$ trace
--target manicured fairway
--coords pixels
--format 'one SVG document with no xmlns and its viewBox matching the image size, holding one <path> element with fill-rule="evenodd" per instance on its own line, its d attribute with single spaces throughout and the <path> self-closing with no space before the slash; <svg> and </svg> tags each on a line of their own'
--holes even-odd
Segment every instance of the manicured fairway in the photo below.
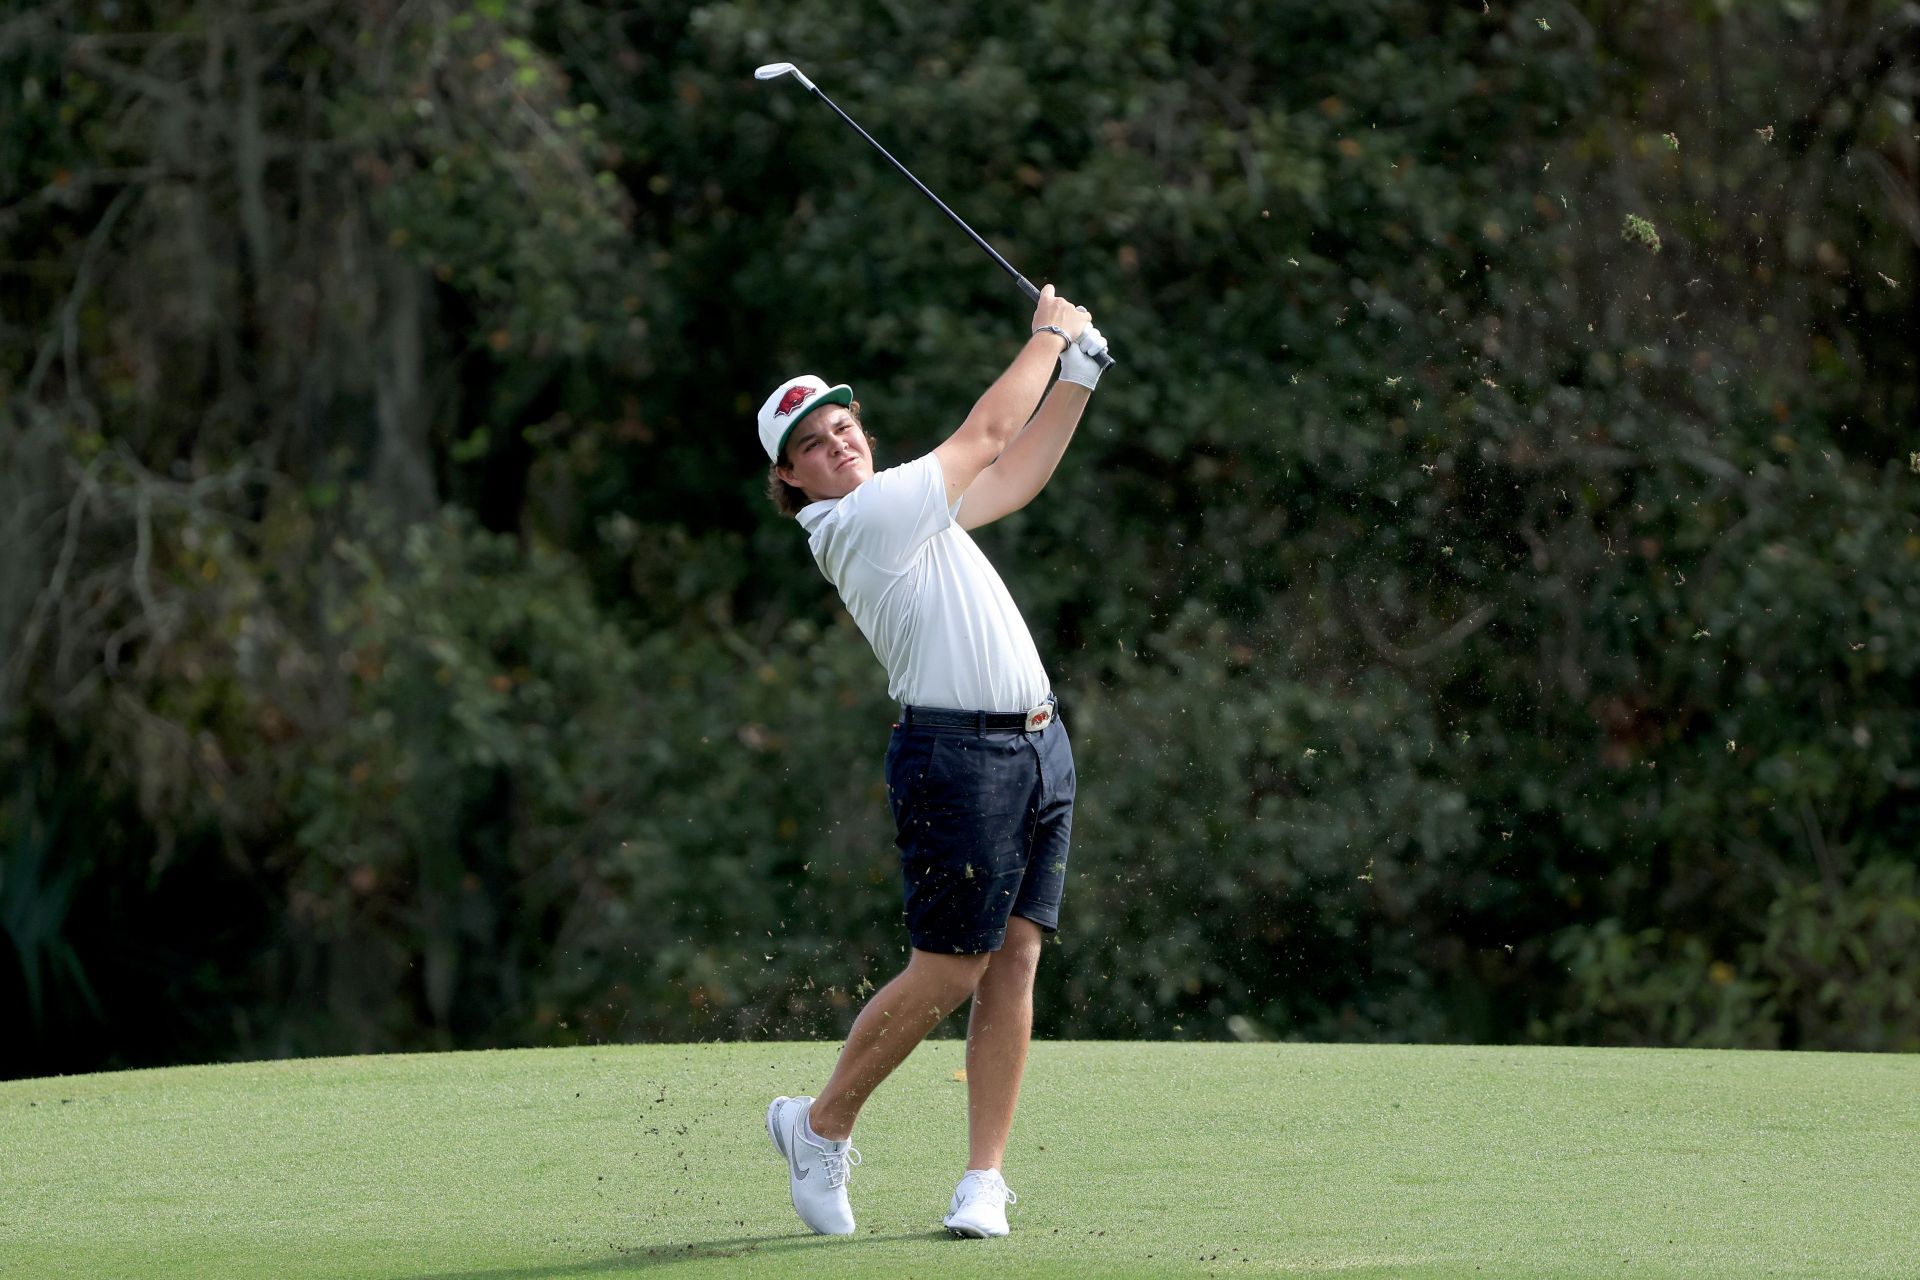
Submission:
<svg viewBox="0 0 1920 1280">
<path fill-rule="evenodd" d="M 1920 1276 L 1920 1059 L 1876 1056 L 1504 1048 L 1038 1043 L 1007 1175 L 1021 1198 L 1005 1241 L 948 1241 L 938 1221 L 965 1156 L 958 1042 L 925 1044 L 867 1110 L 855 1139 L 867 1158 L 852 1182 L 859 1237 L 834 1241 L 805 1235 L 787 1205 L 786 1174 L 762 1127 L 769 1096 L 811 1090 L 830 1066 L 835 1046 L 778 1044 L 634 1047 L 297 1061 L 0 1083 L 0 1277 L 429 1277 L 450 1280 L 634 1276 L 1207 1276 Z"/>
</svg>

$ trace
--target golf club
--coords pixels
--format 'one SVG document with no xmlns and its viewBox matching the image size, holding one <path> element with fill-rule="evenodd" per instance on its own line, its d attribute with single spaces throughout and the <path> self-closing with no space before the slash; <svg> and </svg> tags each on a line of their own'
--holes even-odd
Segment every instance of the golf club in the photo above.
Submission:
<svg viewBox="0 0 1920 1280">
<path fill-rule="evenodd" d="M 790 62 L 776 62 L 759 66 L 753 74 L 757 80 L 771 80 L 790 74 L 805 88 L 825 103 L 956 224 L 980 248 L 1011 277 L 1029 300 L 1038 300 L 1039 290 L 910 171 Z M 1103 343 L 1097 350 L 1086 351 L 1103 369 L 1111 366 L 1113 362 Z"/>
</svg>

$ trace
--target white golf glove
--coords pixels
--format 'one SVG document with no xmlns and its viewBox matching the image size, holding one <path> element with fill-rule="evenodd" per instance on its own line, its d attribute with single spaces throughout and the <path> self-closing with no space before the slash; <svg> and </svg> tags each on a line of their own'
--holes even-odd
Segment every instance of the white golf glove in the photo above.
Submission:
<svg viewBox="0 0 1920 1280">
<path fill-rule="evenodd" d="M 1103 371 L 1091 354 L 1106 349 L 1106 341 L 1097 328 L 1088 324 L 1077 342 L 1067 346 L 1060 355 L 1060 380 L 1083 386 L 1090 390 L 1094 389 Z"/>
</svg>

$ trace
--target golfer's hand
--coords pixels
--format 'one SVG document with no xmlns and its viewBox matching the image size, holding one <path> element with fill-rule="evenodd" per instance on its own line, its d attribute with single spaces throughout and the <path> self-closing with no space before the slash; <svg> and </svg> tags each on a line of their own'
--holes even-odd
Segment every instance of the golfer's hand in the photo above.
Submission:
<svg viewBox="0 0 1920 1280">
<path fill-rule="evenodd" d="M 1084 330 L 1092 321 L 1089 312 L 1056 295 L 1052 284 L 1042 286 L 1030 328 L 1036 329 L 1049 325 L 1057 326 L 1068 335 L 1069 345 L 1077 341 Z"/>
<path fill-rule="evenodd" d="M 1060 380 L 1080 385 L 1091 391 L 1095 387 L 1104 368 L 1094 357 L 1094 353 L 1108 349 L 1106 342 L 1098 329 L 1089 324 L 1076 343 L 1067 347 L 1059 356 Z"/>
</svg>

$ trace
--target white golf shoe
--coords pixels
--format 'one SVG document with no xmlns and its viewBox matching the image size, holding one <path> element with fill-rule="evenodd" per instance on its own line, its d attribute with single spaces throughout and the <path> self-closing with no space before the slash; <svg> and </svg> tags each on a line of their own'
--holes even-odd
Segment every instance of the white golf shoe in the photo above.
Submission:
<svg viewBox="0 0 1920 1280">
<path fill-rule="evenodd" d="M 807 1118 L 813 1097 L 775 1097 L 767 1112 L 767 1128 L 777 1152 L 789 1164 L 791 1201 L 803 1222 L 817 1234 L 850 1235 L 856 1230 L 846 1188 L 851 1166 L 861 1164 L 860 1154 L 846 1141 L 823 1143 L 808 1136 Z"/>
<path fill-rule="evenodd" d="M 997 1170 L 968 1170 L 955 1190 L 949 1211 L 944 1220 L 946 1227 L 957 1235 L 975 1238 L 1008 1236 L 1010 1230 L 1005 1209 L 1006 1204 L 1017 1203 L 1018 1198 Z"/>
</svg>

